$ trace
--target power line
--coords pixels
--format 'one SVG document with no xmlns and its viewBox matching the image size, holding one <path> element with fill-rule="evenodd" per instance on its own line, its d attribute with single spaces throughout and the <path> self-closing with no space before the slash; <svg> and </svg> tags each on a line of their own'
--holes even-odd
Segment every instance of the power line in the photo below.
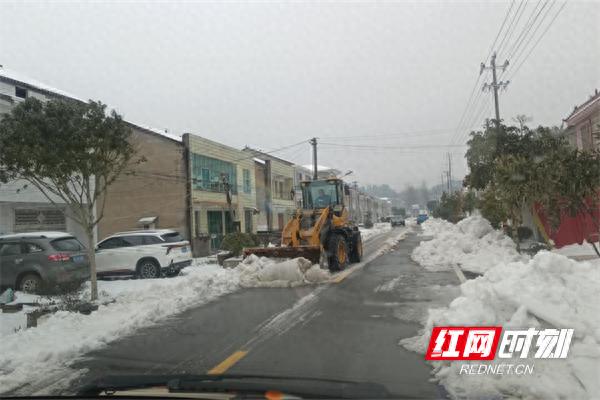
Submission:
<svg viewBox="0 0 600 400">
<path fill-rule="evenodd" d="M 514 5 L 515 1 L 516 0 L 512 0 L 512 1 L 508 10 L 505 15 L 504 19 L 496 36 L 485 59 L 486 63 L 488 59 L 489 59 L 493 52 L 494 46 L 495 46 L 500 35 L 504 27 L 512 9 Z"/>
<path fill-rule="evenodd" d="M 513 28 L 513 26 L 518 16 L 519 20 L 522 13 L 521 9 L 526 3 L 526 1 L 521 1 L 514 15 L 513 15 L 508 27 L 504 34 L 503 38 L 498 47 L 496 51 L 497 53 L 500 52 L 505 42 L 509 36 L 509 34 Z"/>
<path fill-rule="evenodd" d="M 482 92 L 479 92 L 474 100 L 474 96 L 482 77 L 481 72 L 477 77 L 469 96 L 465 107 L 462 113 L 453 135 L 449 143 L 456 143 L 456 139 L 463 135 L 462 131 L 473 125 L 470 122 L 466 127 L 463 125 L 470 112 L 477 107 L 477 103 Z M 489 59 L 498 40 L 504 28 L 514 6 L 515 0 L 512 0 L 510 6 L 506 12 L 502 23 L 499 28 L 495 38 L 485 59 L 485 63 Z M 487 71 L 483 79 L 487 79 Z"/>
<path fill-rule="evenodd" d="M 538 11 L 537 9 L 542 2 L 542 0 L 538 0 L 529 17 L 525 23 L 519 35 L 507 53 L 509 54 L 507 58 L 512 59 L 524 41 L 539 17 L 544 8 L 548 5 L 549 1 L 545 1 L 540 9 Z"/>
<path fill-rule="evenodd" d="M 512 73 L 510 77 L 513 78 L 517 73 L 526 60 L 527 60 L 549 29 L 553 24 L 558 16 L 566 6 L 567 2 L 564 2 L 558 10 L 550 22 L 542 33 L 538 38 L 525 57 L 518 65 Z M 541 26 L 541 22 L 540 24 L 539 26 Z"/>
</svg>

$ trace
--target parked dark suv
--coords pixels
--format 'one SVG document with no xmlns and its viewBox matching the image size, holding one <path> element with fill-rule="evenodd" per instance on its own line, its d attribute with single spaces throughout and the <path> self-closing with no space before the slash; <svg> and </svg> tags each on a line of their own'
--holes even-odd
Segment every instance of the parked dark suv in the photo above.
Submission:
<svg viewBox="0 0 600 400">
<path fill-rule="evenodd" d="M 77 239 L 70 234 L 62 232 L 33 232 L 0 236 L 0 286 L 9 287 L 31 293 L 64 288 L 74 286 L 89 278 L 89 264 L 85 248 Z"/>
</svg>

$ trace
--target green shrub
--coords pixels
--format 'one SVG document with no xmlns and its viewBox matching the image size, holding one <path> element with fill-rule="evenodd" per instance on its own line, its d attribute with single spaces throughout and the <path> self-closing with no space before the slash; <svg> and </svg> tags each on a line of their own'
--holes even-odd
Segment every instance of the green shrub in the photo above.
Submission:
<svg viewBox="0 0 600 400">
<path fill-rule="evenodd" d="M 237 232 L 233 232 L 225 235 L 221 244 L 221 249 L 233 252 L 237 256 L 241 255 L 241 253 L 244 247 L 251 247 L 258 246 L 260 243 L 259 238 L 254 234 L 245 233 Z"/>
</svg>

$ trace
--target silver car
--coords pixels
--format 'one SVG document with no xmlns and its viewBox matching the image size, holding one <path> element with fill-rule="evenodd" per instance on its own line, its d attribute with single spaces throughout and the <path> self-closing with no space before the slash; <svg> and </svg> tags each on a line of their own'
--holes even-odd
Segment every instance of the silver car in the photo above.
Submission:
<svg viewBox="0 0 600 400">
<path fill-rule="evenodd" d="M 89 279 L 89 262 L 84 245 L 69 233 L 61 232 L 33 232 L 0 236 L 0 287 L 9 287 L 31 293 L 37 293 L 43 291 L 62 290 L 76 286 L 85 280 Z"/>
</svg>

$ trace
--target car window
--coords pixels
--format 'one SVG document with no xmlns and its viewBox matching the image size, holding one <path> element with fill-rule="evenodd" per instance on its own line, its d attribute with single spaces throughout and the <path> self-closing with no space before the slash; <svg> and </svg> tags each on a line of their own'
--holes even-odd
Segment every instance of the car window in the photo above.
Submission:
<svg viewBox="0 0 600 400">
<path fill-rule="evenodd" d="M 110 249 L 130 246 L 130 244 L 124 241 L 122 238 L 118 237 L 114 237 L 106 240 L 99 244 L 97 248 L 104 249 Z"/>
<path fill-rule="evenodd" d="M 43 252 L 44 250 L 42 247 L 34 243 L 24 243 L 25 254 L 26 253 L 36 253 Z"/>
<path fill-rule="evenodd" d="M 127 246 L 137 246 L 142 245 L 144 244 L 143 240 L 144 242 L 143 236 L 126 236 L 121 238 L 126 244 L 127 242 Z"/>
<path fill-rule="evenodd" d="M 72 237 L 66 237 L 64 238 L 56 239 L 51 241 L 50 243 L 53 248 L 58 251 L 79 251 L 85 249 L 85 248 L 76 238 Z"/>
<path fill-rule="evenodd" d="M 17 242 L 6 242 L 0 244 L 0 256 L 8 256 L 17 255 L 21 254 L 21 244 Z"/>
<path fill-rule="evenodd" d="M 143 236 L 143 244 L 147 245 L 154 244 L 158 244 L 163 242 L 157 237 L 155 236 L 145 235 L 147 236 Z"/>
<path fill-rule="evenodd" d="M 175 232 L 171 233 L 169 233 L 161 235 L 161 238 L 166 242 L 179 242 L 184 240 L 179 233 Z"/>
</svg>

